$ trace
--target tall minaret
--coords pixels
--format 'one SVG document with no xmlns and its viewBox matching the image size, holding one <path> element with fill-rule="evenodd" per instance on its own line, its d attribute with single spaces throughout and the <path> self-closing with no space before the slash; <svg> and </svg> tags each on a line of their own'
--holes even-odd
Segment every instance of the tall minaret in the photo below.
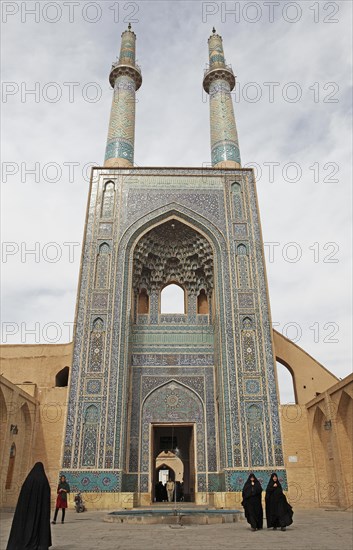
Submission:
<svg viewBox="0 0 353 550">
<path fill-rule="evenodd" d="M 239 168 L 241 164 L 237 132 L 231 96 L 230 92 L 234 89 L 235 83 L 235 77 L 231 67 L 226 65 L 223 50 L 222 37 L 217 34 L 214 27 L 212 33 L 208 41 L 209 47 L 209 67 L 206 71 L 203 81 L 204 90 L 209 94 L 210 98 L 211 153 L 212 166 L 216 167 Z"/>
<path fill-rule="evenodd" d="M 109 77 L 110 83 L 114 90 L 107 141 L 104 166 L 109 167 L 119 167 L 132 166 L 134 161 L 135 108 L 135 93 L 140 87 L 142 83 L 142 77 L 140 69 L 135 62 L 135 51 L 136 35 L 131 29 L 131 24 L 128 24 L 128 30 L 122 33 L 120 56 L 117 62 L 113 64 Z"/>
</svg>

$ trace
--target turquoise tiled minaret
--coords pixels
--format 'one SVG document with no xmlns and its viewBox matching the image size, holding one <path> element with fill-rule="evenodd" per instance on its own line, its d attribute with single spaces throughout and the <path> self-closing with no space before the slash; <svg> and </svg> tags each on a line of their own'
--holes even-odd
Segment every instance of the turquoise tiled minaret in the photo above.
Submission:
<svg viewBox="0 0 353 550">
<path fill-rule="evenodd" d="M 239 168 L 241 165 L 237 132 L 232 102 L 231 93 L 235 85 L 235 76 L 230 66 L 226 65 L 223 50 L 222 37 L 217 34 L 214 28 L 208 41 L 209 49 L 209 67 L 206 71 L 203 81 L 204 90 L 209 94 L 210 98 L 211 153 L 212 161 L 212 166 L 219 167 Z"/>
<path fill-rule="evenodd" d="M 113 63 L 109 78 L 110 83 L 114 90 L 109 126 L 105 157 L 105 167 L 115 167 L 132 166 L 134 161 L 135 108 L 135 94 L 142 84 L 142 77 L 140 69 L 135 62 L 135 56 L 136 34 L 131 30 L 131 26 L 129 23 L 128 30 L 122 33 L 120 56 L 117 62 Z"/>
</svg>

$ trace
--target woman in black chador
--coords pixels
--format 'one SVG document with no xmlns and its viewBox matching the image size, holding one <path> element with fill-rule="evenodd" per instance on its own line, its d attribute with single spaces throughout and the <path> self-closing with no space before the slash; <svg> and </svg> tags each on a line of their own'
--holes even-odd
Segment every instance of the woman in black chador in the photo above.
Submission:
<svg viewBox="0 0 353 550">
<path fill-rule="evenodd" d="M 262 487 L 260 483 L 253 473 L 251 473 L 248 478 L 244 486 L 242 491 L 242 495 L 243 499 L 241 504 L 244 508 L 245 516 L 248 522 L 251 526 L 251 530 L 255 531 L 263 528 L 263 511 L 261 499 L 262 491 Z"/>
<path fill-rule="evenodd" d="M 292 524 L 293 511 L 284 494 L 276 473 L 272 473 L 266 491 L 265 504 L 266 502 L 266 509 L 267 529 L 272 527 L 275 531 L 279 526 L 283 532 L 285 531 L 287 526 Z"/>
<path fill-rule="evenodd" d="M 29 473 L 22 486 L 19 496 L 13 520 L 10 534 L 7 546 L 7 550 L 47 550 L 52 546 L 50 526 L 50 488 L 42 462 L 37 462 Z"/>
</svg>

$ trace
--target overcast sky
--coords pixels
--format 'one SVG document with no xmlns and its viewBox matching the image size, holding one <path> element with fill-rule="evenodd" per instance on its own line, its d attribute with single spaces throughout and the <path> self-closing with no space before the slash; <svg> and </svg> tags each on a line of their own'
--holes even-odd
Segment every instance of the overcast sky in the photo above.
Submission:
<svg viewBox="0 0 353 550">
<path fill-rule="evenodd" d="M 137 95 L 135 162 L 138 166 L 204 166 L 210 162 L 208 99 L 202 89 L 203 70 L 208 59 L 207 40 L 214 25 L 223 38 L 226 59 L 237 76 L 237 89 L 233 97 L 243 166 L 255 165 L 266 259 L 274 327 L 293 340 L 340 378 L 351 373 L 351 137 L 351 2 L 239 2 L 127 2 L 2 2 L 2 63 L 3 67 L 2 124 L 2 243 L 2 343 L 66 342 L 71 340 L 88 188 L 87 163 L 103 164 L 112 94 L 108 79 L 111 63 L 119 53 L 121 33 L 130 21 L 137 36 L 137 59 L 142 68 L 143 84 Z"/>
</svg>

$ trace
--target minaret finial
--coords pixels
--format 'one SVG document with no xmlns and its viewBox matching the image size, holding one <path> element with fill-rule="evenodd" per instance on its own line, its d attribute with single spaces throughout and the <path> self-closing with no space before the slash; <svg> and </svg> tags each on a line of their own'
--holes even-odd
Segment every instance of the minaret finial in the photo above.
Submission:
<svg viewBox="0 0 353 550">
<path fill-rule="evenodd" d="M 132 29 L 131 24 L 130 22 L 129 22 L 128 26 L 128 30 L 131 31 L 131 27 Z"/>
<path fill-rule="evenodd" d="M 214 26 L 212 29 L 212 33 L 215 34 L 216 32 L 216 30 Z"/>
</svg>

